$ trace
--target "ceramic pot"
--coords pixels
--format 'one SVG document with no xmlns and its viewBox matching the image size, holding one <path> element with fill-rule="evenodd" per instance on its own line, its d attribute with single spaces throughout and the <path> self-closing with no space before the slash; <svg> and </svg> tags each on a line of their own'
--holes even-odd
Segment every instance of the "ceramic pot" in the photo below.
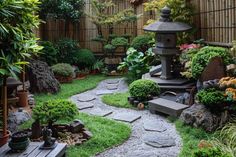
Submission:
<svg viewBox="0 0 236 157">
<path fill-rule="evenodd" d="M 20 107 L 24 107 L 28 106 L 28 91 L 26 91 L 20 90 L 22 91 L 18 91 L 17 94 L 17 95 L 19 98 L 18 106 Z"/>
</svg>

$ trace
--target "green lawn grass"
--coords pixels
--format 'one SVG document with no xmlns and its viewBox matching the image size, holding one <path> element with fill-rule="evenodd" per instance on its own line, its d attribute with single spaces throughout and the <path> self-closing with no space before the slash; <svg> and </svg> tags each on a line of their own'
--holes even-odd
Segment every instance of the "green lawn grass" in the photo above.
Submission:
<svg viewBox="0 0 236 157">
<path fill-rule="evenodd" d="M 63 84 L 61 85 L 61 89 L 59 93 L 55 94 L 35 94 L 35 97 L 36 103 L 44 102 L 49 100 L 52 99 L 59 99 L 57 98 L 63 99 L 67 99 L 72 96 L 76 94 L 78 94 L 86 91 L 96 87 L 100 81 L 109 78 L 107 77 L 103 75 L 91 75 L 86 78 L 87 79 L 78 80 L 74 80 L 73 83 Z M 110 78 L 112 77 L 108 77 Z"/>
<path fill-rule="evenodd" d="M 198 149 L 198 145 L 201 140 L 207 140 L 212 137 L 213 137 L 213 134 L 207 133 L 203 130 L 198 128 L 194 128 L 188 125 L 186 125 L 180 120 L 176 120 L 175 123 L 176 129 L 179 133 L 182 139 L 183 143 L 182 149 L 179 155 L 179 157 L 190 157 L 193 153 L 195 151 Z"/>
<path fill-rule="evenodd" d="M 118 145 L 122 143 L 128 139 L 131 133 L 131 129 L 129 125 L 119 122 L 95 116 L 88 115 L 83 113 L 79 113 L 75 118 L 82 120 L 87 128 L 92 132 L 93 136 L 91 139 L 79 146 L 73 146 L 69 147 L 67 153 L 69 157 L 86 157 L 93 156 L 98 153 L 102 152 L 107 149 L 114 146 Z M 61 84 L 61 91 L 57 94 L 53 95 L 43 94 L 35 94 L 36 103 L 43 102 L 52 99 L 67 99 L 71 96 L 85 91 L 96 87 L 99 82 L 103 80 L 109 78 L 102 75 L 94 75 L 82 80 L 76 80 L 71 84 Z M 33 120 L 27 122 L 20 126 L 20 129 L 30 128 Z M 63 120 L 58 123 L 65 123 L 69 121 L 63 121 Z"/>
<path fill-rule="evenodd" d="M 105 104 L 117 107 L 126 108 L 135 108 L 127 101 L 129 100 L 127 100 L 130 95 L 129 92 L 124 92 L 126 93 L 117 93 L 104 95 L 102 98 L 102 100 Z"/>
</svg>

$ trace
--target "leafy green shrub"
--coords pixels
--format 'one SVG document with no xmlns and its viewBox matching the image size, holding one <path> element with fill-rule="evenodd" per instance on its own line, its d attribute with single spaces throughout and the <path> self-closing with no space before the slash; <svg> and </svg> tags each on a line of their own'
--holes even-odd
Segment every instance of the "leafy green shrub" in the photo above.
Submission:
<svg viewBox="0 0 236 157">
<path fill-rule="evenodd" d="M 76 56 L 76 63 L 79 67 L 84 68 L 91 68 L 94 63 L 96 60 L 94 55 L 92 51 L 88 49 L 79 49 L 81 50 L 77 51 Z"/>
<path fill-rule="evenodd" d="M 139 51 L 144 52 L 148 50 L 153 44 L 154 43 L 151 36 L 145 35 L 141 35 L 136 37 L 132 40 L 131 44 L 131 48 L 132 46 L 133 48 L 138 50 Z"/>
<path fill-rule="evenodd" d="M 111 53 L 113 57 L 114 53 L 114 52 L 116 48 L 114 45 L 110 44 L 106 44 L 104 47 L 105 54 L 106 53 Z"/>
<path fill-rule="evenodd" d="M 55 0 L 57 1 L 51 0 L 41 0 L 41 4 L 40 9 L 41 7 L 41 11 L 40 13 L 42 18 L 47 18 L 48 14 L 49 16 L 53 16 L 55 18 L 69 19 L 74 21 L 79 19 L 83 14 L 83 10 L 85 3 L 85 1 L 83 0 Z"/>
<path fill-rule="evenodd" d="M 62 39 L 58 41 L 56 45 L 56 48 L 58 52 L 57 59 L 59 63 L 65 63 L 72 64 L 76 63 L 77 59 L 77 55 L 76 57 L 77 52 L 79 49 L 79 44 L 75 41 L 71 39 Z"/>
<path fill-rule="evenodd" d="M 51 125 L 52 124 L 59 120 L 64 119 L 62 120 L 66 119 L 71 120 L 78 112 L 77 108 L 75 104 L 67 100 L 60 99 L 56 99 L 54 100 L 50 100 L 46 102 L 37 104 L 34 108 L 33 111 L 33 117 L 35 120 L 39 120 L 41 123 L 45 124 L 47 123 Z"/>
<path fill-rule="evenodd" d="M 128 39 L 127 39 L 123 37 L 117 37 L 113 39 L 112 38 L 111 44 L 116 47 L 124 47 L 128 46 Z"/>
<path fill-rule="evenodd" d="M 141 79 L 139 80 L 137 80 L 130 84 L 129 89 L 130 95 L 139 99 L 144 100 L 148 99 L 149 96 L 158 96 L 160 93 L 160 89 L 158 85 L 154 81 Z"/>
<path fill-rule="evenodd" d="M 57 50 L 54 46 L 52 42 L 48 41 L 43 41 L 39 44 L 44 47 L 43 48 L 41 51 L 40 58 L 40 60 L 47 62 L 47 64 L 51 66 L 52 65 L 57 63 L 57 55 L 58 51 Z"/>
<path fill-rule="evenodd" d="M 221 57 L 223 60 L 225 65 L 227 65 L 231 63 L 232 62 L 232 58 L 228 50 L 224 48 L 219 47 L 215 47 L 207 46 L 200 49 L 200 50 L 193 58 L 191 67 L 192 71 L 193 78 L 198 79 L 203 71 L 204 69 L 212 58 L 217 57 Z"/>
<path fill-rule="evenodd" d="M 119 70 L 123 70 L 128 69 L 128 73 L 127 78 L 129 83 L 141 78 L 143 74 L 147 73 L 150 69 L 150 66 L 154 59 L 154 54 L 150 48 L 145 54 L 142 52 L 140 52 L 133 48 L 129 48 L 126 54 L 127 54 L 127 56 L 122 63 L 121 62 L 118 68 Z"/>
<path fill-rule="evenodd" d="M 205 148 L 203 149 L 198 149 L 198 150 L 194 152 L 193 157 L 232 157 L 232 156 L 224 152 L 223 152 L 220 150 L 216 148 Z"/>
<path fill-rule="evenodd" d="M 73 75 L 73 69 L 71 65 L 64 63 L 61 63 L 57 64 L 51 67 L 54 74 L 58 76 L 69 77 Z"/>
<path fill-rule="evenodd" d="M 203 104 L 211 109 L 219 109 L 219 107 L 220 104 L 223 108 L 223 105 L 225 102 L 226 101 L 222 91 L 220 91 L 214 88 L 207 88 L 209 89 L 204 89 L 200 91 L 197 93 L 197 97 L 199 101 L 199 102 Z"/>
</svg>

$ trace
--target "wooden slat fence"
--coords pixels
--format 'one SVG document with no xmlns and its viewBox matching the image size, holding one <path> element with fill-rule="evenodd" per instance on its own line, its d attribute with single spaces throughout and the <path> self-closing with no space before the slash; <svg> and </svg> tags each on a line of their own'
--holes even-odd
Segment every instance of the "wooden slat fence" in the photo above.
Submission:
<svg viewBox="0 0 236 157">
<path fill-rule="evenodd" d="M 194 22 L 198 29 L 198 34 L 197 32 L 196 38 L 199 39 L 201 38 L 205 40 L 205 41 L 218 43 L 221 45 L 227 45 L 233 41 L 234 40 L 236 40 L 236 0 L 188 0 L 195 6 L 196 12 L 194 15 Z"/>
<path fill-rule="evenodd" d="M 37 31 L 38 37 L 40 37 L 42 41 L 43 40 L 56 41 L 60 39 L 65 37 L 73 39 L 78 41 L 79 42 L 81 47 L 90 49 L 94 52 L 96 53 L 100 53 L 102 52 L 102 48 L 100 44 L 91 40 L 97 36 L 97 31 L 95 26 L 90 20 L 87 16 L 83 16 L 80 20 L 80 22 L 69 22 L 66 24 L 64 20 L 47 19 L 46 23 L 42 24 L 41 25 L 39 29 Z M 139 18 L 136 22 L 134 22 L 127 24 L 120 24 L 114 27 L 114 33 L 118 35 L 129 34 L 133 37 L 143 33 L 143 26 L 146 22 L 147 20 L 151 18 L 155 18 L 155 14 L 149 13 L 151 12 L 145 13 L 144 14 L 144 10 L 143 5 L 136 6 L 132 5 L 129 1 L 125 0 L 114 0 L 114 3 L 118 6 L 117 9 L 108 9 L 107 13 L 110 14 L 115 13 L 113 12 L 121 11 L 125 9 L 132 8 L 134 9 L 137 15 L 139 14 L 143 14 L 143 16 Z M 91 0 L 86 0 L 85 11 L 85 12 L 90 14 L 93 13 L 92 7 L 91 4 Z M 108 34 L 108 28 L 104 27 L 103 26 L 102 32 L 103 30 L 104 35 L 107 36 Z"/>
</svg>

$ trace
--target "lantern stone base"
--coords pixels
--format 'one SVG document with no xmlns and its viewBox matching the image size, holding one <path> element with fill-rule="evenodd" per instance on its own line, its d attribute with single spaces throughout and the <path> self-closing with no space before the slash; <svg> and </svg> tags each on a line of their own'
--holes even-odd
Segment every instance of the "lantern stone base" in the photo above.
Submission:
<svg viewBox="0 0 236 157">
<path fill-rule="evenodd" d="M 170 90 L 173 91 L 185 91 L 189 89 L 193 89 L 191 88 L 195 86 L 195 83 L 190 80 L 185 79 L 181 78 L 170 79 L 168 80 L 162 79 L 159 77 L 153 77 L 148 73 L 147 73 L 142 76 L 143 79 L 148 79 L 153 81 L 157 83 L 161 89 L 162 92 Z"/>
</svg>

